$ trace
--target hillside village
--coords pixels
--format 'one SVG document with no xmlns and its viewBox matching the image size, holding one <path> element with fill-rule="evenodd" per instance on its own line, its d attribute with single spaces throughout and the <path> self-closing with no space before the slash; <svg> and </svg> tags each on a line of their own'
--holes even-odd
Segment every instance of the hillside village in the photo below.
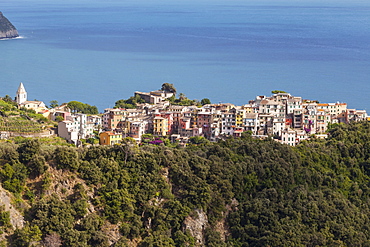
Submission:
<svg viewBox="0 0 370 247">
<path fill-rule="evenodd" d="M 175 96 L 175 92 L 158 90 L 147 93 L 141 92 L 135 92 L 135 97 L 140 97 L 144 103 L 137 104 L 136 109 L 116 108 L 106 108 L 103 114 L 97 115 L 91 115 L 80 113 L 73 113 L 66 104 L 50 109 L 41 101 L 28 101 L 25 86 L 21 83 L 16 93 L 16 101 L 19 107 L 29 108 L 53 121 L 58 121 L 57 135 L 76 145 L 81 145 L 81 140 L 95 137 L 98 132 L 100 145 L 112 145 L 121 143 L 124 138 L 128 137 L 132 138 L 138 142 L 142 141 L 143 135 L 150 134 L 157 139 L 153 143 L 161 142 L 159 138 L 168 137 L 172 142 L 184 145 L 193 137 L 201 136 L 213 142 L 226 136 L 238 137 L 244 132 L 249 131 L 255 138 L 263 138 L 272 137 L 277 141 L 294 147 L 301 141 L 309 138 L 313 135 L 324 138 L 330 125 L 355 121 L 370 120 L 365 110 L 348 109 L 346 103 L 320 103 L 316 101 L 306 100 L 282 91 L 277 91 L 271 96 L 258 96 L 244 105 L 238 106 L 228 103 L 211 104 L 184 106 L 171 104 L 168 99 Z"/>
</svg>

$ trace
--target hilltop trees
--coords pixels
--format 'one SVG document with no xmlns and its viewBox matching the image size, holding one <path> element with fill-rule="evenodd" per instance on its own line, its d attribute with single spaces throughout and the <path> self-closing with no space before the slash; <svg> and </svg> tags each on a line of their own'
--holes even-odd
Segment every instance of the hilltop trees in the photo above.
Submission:
<svg viewBox="0 0 370 247">
<path fill-rule="evenodd" d="M 284 93 L 288 93 L 287 92 L 280 90 L 274 90 L 270 92 L 273 94 Z"/>
<path fill-rule="evenodd" d="M 92 106 L 88 104 L 86 104 L 76 101 L 70 101 L 67 105 L 68 108 L 71 109 L 72 112 L 77 113 L 93 114 L 97 114 L 99 113 L 97 108 L 96 106 Z"/>
<path fill-rule="evenodd" d="M 137 104 L 144 103 L 145 103 L 145 100 L 140 97 L 140 96 L 136 94 L 135 96 L 131 96 L 130 98 L 126 100 L 122 99 L 115 102 L 115 108 L 120 108 L 135 109 L 137 105 Z"/>
<path fill-rule="evenodd" d="M 180 93 L 178 98 L 176 98 L 176 95 L 177 91 L 174 85 L 170 83 L 163 83 L 161 88 L 160 90 L 167 92 L 173 93 L 173 95 L 165 99 L 174 105 L 190 106 L 193 105 L 199 106 L 211 103 L 209 99 L 205 98 L 200 102 L 197 100 L 192 100 L 186 97 L 185 93 Z M 116 100 L 114 108 L 122 108 L 133 109 L 137 107 L 137 104 L 144 103 L 146 103 L 144 99 L 140 97 L 141 96 L 137 94 L 125 100 L 123 99 L 117 101 Z"/>
<path fill-rule="evenodd" d="M 200 103 L 201 103 L 202 106 L 207 104 L 211 104 L 211 101 L 207 98 L 203 98 Z"/>
<path fill-rule="evenodd" d="M 16 102 L 8 95 L 4 95 L 6 96 L 2 98 L 2 100 L 15 106 L 17 106 Z"/>
<path fill-rule="evenodd" d="M 50 103 L 50 107 L 53 108 L 60 106 L 59 105 L 58 101 L 57 100 L 53 100 L 48 103 Z"/>
<path fill-rule="evenodd" d="M 161 89 L 163 91 L 174 93 L 176 96 L 177 91 L 173 84 L 169 83 L 163 83 Z"/>
<path fill-rule="evenodd" d="M 199 101 L 195 100 L 192 100 L 186 97 L 186 95 L 182 93 L 180 93 L 179 96 L 179 98 L 176 98 L 173 94 L 173 96 L 167 99 L 172 105 L 180 105 L 184 106 L 199 105 Z"/>
</svg>

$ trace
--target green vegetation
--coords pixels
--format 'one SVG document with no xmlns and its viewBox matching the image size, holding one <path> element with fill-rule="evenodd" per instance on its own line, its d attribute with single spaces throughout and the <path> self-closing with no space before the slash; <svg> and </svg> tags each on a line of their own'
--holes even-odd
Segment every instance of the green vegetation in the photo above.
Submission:
<svg viewBox="0 0 370 247">
<path fill-rule="evenodd" d="M 2 233 L 9 231 L 12 227 L 12 226 L 10 222 L 10 213 L 7 211 L 5 211 L 5 207 L 4 206 L 0 206 L 0 234 L 4 234 Z"/>
<path fill-rule="evenodd" d="M 5 96 L 0 102 L 0 131 L 14 132 L 21 133 L 40 133 L 44 128 L 44 124 L 49 122 L 47 118 L 40 114 L 36 114 L 34 110 L 29 110 L 25 108 L 18 109 L 17 104 L 12 101 L 10 97 Z"/>
<path fill-rule="evenodd" d="M 57 243 L 63 246 L 109 246 L 109 240 L 119 246 L 129 246 L 134 243 L 138 246 L 194 246 L 196 239 L 185 226 L 186 219 L 200 220 L 196 212 L 205 212 L 208 222 L 199 234 L 203 235 L 206 246 L 370 246 L 370 200 L 370 122 L 360 122 L 347 125 L 332 126 L 329 139 L 306 141 L 293 148 L 270 139 L 262 140 L 253 139 L 249 133 L 243 133 L 241 138 L 230 138 L 213 144 L 201 138 L 192 138 L 189 146 L 185 148 L 174 148 L 163 145 L 152 145 L 153 136 L 146 135 L 147 144 L 139 147 L 129 141 L 125 144 L 112 146 L 95 146 L 84 148 L 49 146 L 37 140 L 29 139 L 19 144 L 9 143 L 0 143 L 0 180 L 3 186 L 31 207 L 25 211 L 26 227 L 12 233 L 8 243 L 13 246 L 25 246 L 29 243 Z M 7 215 L 0 210 L 0 223 L 7 224 Z M 219 227 L 225 223 L 226 234 Z M 121 237 L 112 239 L 112 235 Z"/>
<path fill-rule="evenodd" d="M 201 106 L 207 104 L 211 104 L 211 101 L 207 98 L 202 99 L 200 103 L 198 100 L 191 100 L 184 95 L 186 94 L 180 93 L 178 98 L 176 98 L 176 95 L 177 91 L 173 84 L 167 83 L 163 83 L 161 89 L 163 91 L 174 93 L 174 95 L 166 99 L 168 101 L 173 105 L 190 106 L 194 105 L 199 106 Z M 137 106 L 137 104 L 145 103 L 145 100 L 140 97 L 139 95 L 135 95 L 126 100 L 122 99 L 115 102 L 115 107 L 113 108 L 118 108 L 135 109 Z"/>
<path fill-rule="evenodd" d="M 98 114 L 99 113 L 97 107 L 95 106 L 91 106 L 91 105 L 76 101 L 70 101 L 67 105 L 68 108 L 74 113 L 94 114 Z"/>
<path fill-rule="evenodd" d="M 137 104 L 144 103 L 145 103 L 145 100 L 140 97 L 139 95 L 135 95 L 126 100 L 122 99 L 115 102 L 115 108 L 119 108 L 134 109 L 136 108 Z"/>
<path fill-rule="evenodd" d="M 179 94 L 179 98 L 176 98 L 173 94 L 173 96 L 167 99 L 172 105 L 179 105 L 183 106 L 200 105 L 199 101 L 195 100 L 191 100 L 186 97 L 185 94 L 181 93 Z"/>
<path fill-rule="evenodd" d="M 7 115 L 6 113 L 8 112 L 15 111 L 19 110 L 17 109 L 17 105 L 14 101 L 13 103 L 12 99 L 7 95 L 1 99 L 0 100 L 0 107 L 1 115 L 5 116 Z"/>
<path fill-rule="evenodd" d="M 279 90 L 274 90 L 270 92 L 273 94 L 284 93 L 288 93 L 287 92 Z"/>
<path fill-rule="evenodd" d="M 53 100 L 49 102 L 50 104 L 50 108 L 54 108 L 59 106 L 59 104 L 57 100 Z"/>
<path fill-rule="evenodd" d="M 36 139 L 45 146 L 45 145 L 52 146 L 50 145 L 57 146 L 70 146 L 73 144 L 68 144 L 64 138 L 53 136 L 55 137 L 50 137 L 38 138 Z M 21 144 L 26 142 L 29 140 L 34 139 L 36 138 L 32 138 L 26 137 L 19 136 L 9 139 L 14 142 L 16 144 Z"/>
<path fill-rule="evenodd" d="M 163 83 L 161 89 L 163 91 L 173 93 L 176 95 L 177 90 L 176 89 L 173 84 L 169 83 Z"/>
<path fill-rule="evenodd" d="M 200 103 L 201 103 L 202 106 L 207 104 L 211 104 L 211 101 L 207 98 L 203 98 Z"/>
<path fill-rule="evenodd" d="M 36 122 L 31 121 L 23 117 L 11 118 L 6 118 L 0 117 L 0 131 L 5 131 L 21 133 L 39 133 L 43 130 L 42 125 Z"/>
</svg>

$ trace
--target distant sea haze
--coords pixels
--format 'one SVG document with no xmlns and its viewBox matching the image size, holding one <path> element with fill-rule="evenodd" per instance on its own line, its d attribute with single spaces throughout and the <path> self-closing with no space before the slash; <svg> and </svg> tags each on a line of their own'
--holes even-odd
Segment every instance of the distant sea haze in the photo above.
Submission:
<svg viewBox="0 0 370 247">
<path fill-rule="evenodd" d="M 218 0 L 180 1 L 130 1 L 112 0 L 108 1 L 86 0 L 48 1 L 2 0 L 0 10 L 14 25 L 23 39 L 0 41 L 0 96 L 9 95 L 14 97 L 19 83 L 23 82 L 28 92 L 29 99 L 43 100 L 47 105 L 52 99 L 61 103 L 76 100 L 97 106 L 101 112 L 105 108 L 114 106 L 116 100 L 129 98 L 136 91 L 149 91 L 159 89 L 164 82 L 173 83 L 178 91 L 193 99 L 209 98 L 213 103 L 228 102 L 239 105 L 245 104 L 258 95 L 270 95 L 272 90 L 283 90 L 297 96 L 322 102 L 347 102 L 349 108 L 365 109 L 370 111 L 370 35 L 370 1 L 297 1 Z"/>
</svg>

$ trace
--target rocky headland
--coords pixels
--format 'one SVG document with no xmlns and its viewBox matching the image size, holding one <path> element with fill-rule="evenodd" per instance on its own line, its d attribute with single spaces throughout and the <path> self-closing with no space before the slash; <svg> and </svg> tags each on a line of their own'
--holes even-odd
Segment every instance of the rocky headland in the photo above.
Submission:
<svg viewBox="0 0 370 247">
<path fill-rule="evenodd" d="M 0 14 L 0 39 L 9 38 L 15 38 L 19 36 L 17 29 L 14 26 L 2 13 L 1 11 Z"/>
</svg>

